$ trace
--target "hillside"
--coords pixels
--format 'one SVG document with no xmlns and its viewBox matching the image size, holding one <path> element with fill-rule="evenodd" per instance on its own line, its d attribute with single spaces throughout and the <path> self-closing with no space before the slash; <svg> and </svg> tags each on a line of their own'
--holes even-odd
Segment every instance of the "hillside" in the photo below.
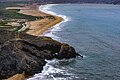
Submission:
<svg viewBox="0 0 120 80">
<path fill-rule="evenodd" d="M 35 2 L 46 3 L 99 3 L 112 4 L 120 4 L 120 0 L 34 0 Z"/>
<path fill-rule="evenodd" d="M 44 4 L 49 3 L 97 3 L 110 4 L 120 4 L 120 0 L 3 0 L 5 1 L 1 0 L 0 1 L 0 2 L 13 1 L 25 1 L 32 2 L 36 2 Z"/>
</svg>

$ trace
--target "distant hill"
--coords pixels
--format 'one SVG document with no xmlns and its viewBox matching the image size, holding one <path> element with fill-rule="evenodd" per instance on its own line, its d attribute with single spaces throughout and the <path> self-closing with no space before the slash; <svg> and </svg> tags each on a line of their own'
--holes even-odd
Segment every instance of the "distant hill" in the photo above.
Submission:
<svg viewBox="0 0 120 80">
<path fill-rule="evenodd" d="M 29 1 L 33 2 L 46 3 L 98 3 L 111 4 L 120 4 L 120 0 L 0 0 L 1 1 Z"/>
<path fill-rule="evenodd" d="M 31 1 L 29 0 L 0 0 L 0 2 L 4 2 L 11 1 Z"/>
<path fill-rule="evenodd" d="M 99 3 L 112 4 L 120 4 L 120 0 L 34 0 L 35 2 L 46 3 Z"/>
</svg>

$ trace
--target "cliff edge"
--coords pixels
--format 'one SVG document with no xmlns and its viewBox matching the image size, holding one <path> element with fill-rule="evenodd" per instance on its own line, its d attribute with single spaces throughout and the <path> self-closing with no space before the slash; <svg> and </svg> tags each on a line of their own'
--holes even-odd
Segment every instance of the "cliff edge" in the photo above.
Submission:
<svg viewBox="0 0 120 80">
<path fill-rule="evenodd" d="M 10 77 L 16 74 L 20 74 L 23 73 L 30 76 L 35 74 L 36 73 L 40 73 L 43 69 L 43 65 L 44 67 L 46 63 L 45 59 L 50 60 L 55 58 L 58 59 L 65 59 L 74 58 L 78 55 L 79 55 L 72 46 L 69 45 L 64 43 L 59 43 L 61 42 L 56 41 L 49 37 L 40 37 L 29 35 L 24 33 L 20 33 L 19 35 L 17 33 L 5 30 L 0 30 L 0 77 L 1 79 L 5 79 Z M 20 38 L 16 37 L 14 36 L 20 36 L 18 37 Z"/>
</svg>

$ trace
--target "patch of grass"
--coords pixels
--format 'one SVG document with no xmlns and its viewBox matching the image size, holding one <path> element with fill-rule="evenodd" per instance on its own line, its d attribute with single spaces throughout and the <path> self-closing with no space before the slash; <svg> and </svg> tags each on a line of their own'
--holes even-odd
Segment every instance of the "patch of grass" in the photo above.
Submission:
<svg viewBox="0 0 120 80">
<path fill-rule="evenodd" d="M 15 2 L 6 2 L 0 3 L 0 19 L 28 19 L 26 20 L 30 21 L 38 19 L 42 19 L 42 17 L 37 17 L 23 14 L 17 13 L 19 10 L 20 9 L 14 10 L 15 9 L 11 10 L 6 10 L 7 7 L 13 7 L 18 6 L 18 7 L 20 6 L 18 4 L 22 3 L 20 4 L 25 4 L 28 2 L 21 1 L 17 1 Z"/>
<path fill-rule="evenodd" d="M 21 10 L 19 9 L 12 9 L 8 11 L 15 12 L 17 12 Z"/>
<path fill-rule="evenodd" d="M 53 16 L 46 16 L 46 18 L 55 20 L 55 17 Z"/>
<path fill-rule="evenodd" d="M 21 14 L 17 12 L 21 9 L 6 10 L 7 7 L 17 7 L 15 6 L 19 7 L 21 6 L 17 4 L 29 4 L 25 1 L 17 1 L 15 2 L 3 2 L 1 3 L 0 1 L 0 18 L 1 22 L 0 20 L 0 26 L 4 26 L 5 27 L 0 27 L 0 30 L 9 29 L 14 29 L 15 33 L 16 32 L 24 26 L 20 25 L 22 26 L 17 26 L 5 25 L 9 22 L 15 22 L 18 20 L 15 21 L 10 20 L 12 19 L 24 19 L 28 21 L 33 21 L 37 19 L 42 19 L 45 17 L 37 17 L 29 15 Z M 46 16 L 51 19 L 52 19 L 52 16 Z M 27 29 L 24 31 L 28 31 L 30 29 Z M 22 24 L 21 22 L 20 24 Z M 3 20 L 5 21 L 2 21 Z M 8 26 L 10 27 L 7 27 Z"/>
<path fill-rule="evenodd" d="M 0 27 L 0 30 L 7 30 L 5 29 L 9 30 L 15 28 L 14 26 L 11 26 L 7 27 Z"/>
<path fill-rule="evenodd" d="M 4 25 L 8 23 L 6 22 L 1 21 L 0 24 L 0 26 L 6 26 Z"/>
<path fill-rule="evenodd" d="M 0 10 L 0 18 L 3 19 L 26 19 L 30 21 L 35 20 L 37 19 L 35 18 L 41 19 L 41 17 L 36 17 L 28 15 L 17 13 L 17 11 L 5 10 Z"/>
</svg>

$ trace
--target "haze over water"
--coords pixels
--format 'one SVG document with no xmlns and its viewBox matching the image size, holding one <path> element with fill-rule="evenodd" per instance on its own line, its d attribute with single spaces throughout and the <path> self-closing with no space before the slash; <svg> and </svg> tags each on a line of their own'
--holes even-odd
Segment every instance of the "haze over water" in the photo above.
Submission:
<svg viewBox="0 0 120 80">
<path fill-rule="evenodd" d="M 49 74 L 45 77 L 46 75 L 41 74 L 37 75 L 38 79 L 36 77 L 36 80 L 44 79 L 53 80 L 120 80 L 120 6 L 118 5 L 109 5 L 97 4 L 99 5 L 93 4 L 59 4 L 57 5 L 48 5 L 44 6 L 46 10 L 48 10 L 61 15 L 66 15 L 63 17 L 67 19 L 68 20 L 48 31 L 47 36 L 50 36 L 62 42 L 64 42 L 68 43 L 73 46 L 76 50 L 78 52 L 82 55 L 84 55 L 83 59 L 79 57 L 75 59 L 68 61 L 65 60 L 61 61 L 52 61 L 47 65 L 47 69 L 42 72 L 46 73 L 45 72 L 45 71 Z M 40 78 L 39 76 L 44 76 L 44 78 Z"/>
</svg>

